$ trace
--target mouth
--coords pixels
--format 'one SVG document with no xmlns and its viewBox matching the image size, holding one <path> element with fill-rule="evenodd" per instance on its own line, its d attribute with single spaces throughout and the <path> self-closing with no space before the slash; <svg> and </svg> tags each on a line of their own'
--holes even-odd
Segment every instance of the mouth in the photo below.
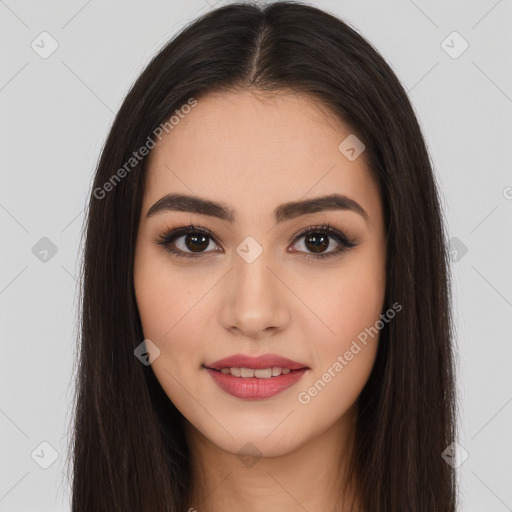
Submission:
<svg viewBox="0 0 512 512">
<path fill-rule="evenodd" d="M 256 368 L 236 367 L 226 367 L 219 370 L 205 366 L 205 368 L 227 375 L 243 378 L 251 378 L 266 379 L 278 377 L 282 375 L 285 375 L 302 370 L 306 370 L 306 367 L 293 370 L 289 368 L 274 367 L 254 369 Z"/>
<path fill-rule="evenodd" d="M 212 363 L 204 364 L 203 367 L 222 390 L 235 397 L 245 399 L 262 399 L 269 398 L 291 387 L 303 377 L 310 368 L 306 365 L 274 354 L 266 354 L 255 358 L 241 354 L 237 354 Z"/>
</svg>

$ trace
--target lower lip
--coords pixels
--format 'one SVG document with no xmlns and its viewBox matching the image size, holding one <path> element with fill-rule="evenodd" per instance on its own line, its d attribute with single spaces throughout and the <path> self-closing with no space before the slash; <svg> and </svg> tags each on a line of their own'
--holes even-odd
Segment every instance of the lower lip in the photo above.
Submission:
<svg viewBox="0 0 512 512">
<path fill-rule="evenodd" d="M 220 371 L 207 368 L 206 369 L 216 384 L 223 390 L 233 396 L 244 399 L 262 399 L 269 398 L 289 388 L 301 379 L 302 376 L 306 373 L 307 369 L 293 370 L 289 374 L 263 379 L 255 377 L 235 377 L 229 374 L 224 374 Z"/>
</svg>

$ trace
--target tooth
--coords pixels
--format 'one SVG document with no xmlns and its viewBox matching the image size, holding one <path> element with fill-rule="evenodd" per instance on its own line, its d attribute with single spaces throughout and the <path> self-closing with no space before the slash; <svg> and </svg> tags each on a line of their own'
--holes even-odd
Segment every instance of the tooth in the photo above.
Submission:
<svg viewBox="0 0 512 512">
<path fill-rule="evenodd" d="M 272 369 L 270 368 L 266 368 L 268 369 L 258 369 L 254 371 L 254 376 L 258 378 L 270 378 L 272 375 Z"/>
<path fill-rule="evenodd" d="M 244 367 L 240 368 L 242 378 L 243 377 L 254 377 L 254 374 L 255 370 L 250 368 L 242 368 Z"/>
<path fill-rule="evenodd" d="M 275 377 L 281 375 L 281 368 L 277 367 L 273 367 L 272 370 L 272 376 Z"/>
<path fill-rule="evenodd" d="M 264 379 L 277 376 L 289 374 L 291 370 L 288 368 L 284 368 L 276 367 L 261 369 L 256 369 L 240 367 L 232 367 L 230 368 L 222 368 L 220 371 L 224 374 L 228 375 L 229 374 L 235 377 L 250 378 L 255 377 Z"/>
</svg>

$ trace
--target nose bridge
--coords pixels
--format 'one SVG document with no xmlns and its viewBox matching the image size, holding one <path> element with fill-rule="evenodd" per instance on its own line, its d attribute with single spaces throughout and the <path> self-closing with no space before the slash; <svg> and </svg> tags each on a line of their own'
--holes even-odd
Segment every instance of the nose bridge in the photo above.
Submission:
<svg viewBox="0 0 512 512">
<path fill-rule="evenodd" d="M 275 276 L 275 271 L 269 270 L 274 266 L 271 261 L 272 251 L 264 250 L 253 260 L 245 257 L 243 252 L 235 255 L 233 269 L 226 284 L 226 297 L 224 303 L 223 318 L 224 326 L 229 329 L 236 328 L 248 336 L 255 336 L 270 328 L 281 330 L 290 317 L 283 294 L 283 285 Z M 244 246 L 242 242 L 238 250 L 243 250 Z M 249 246 L 249 252 L 256 248 Z"/>
</svg>

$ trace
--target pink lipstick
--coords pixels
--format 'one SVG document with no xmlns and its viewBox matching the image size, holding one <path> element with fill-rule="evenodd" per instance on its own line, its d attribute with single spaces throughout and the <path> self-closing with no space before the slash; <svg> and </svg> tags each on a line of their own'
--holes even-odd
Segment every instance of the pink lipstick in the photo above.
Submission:
<svg viewBox="0 0 512 512">
<path fill-rule="evenodd" d="M 273 354 L 265 354 L 258 357 L 253 357 L 242 354 L 238 354 L 203 365 L 216 384 L 223 390 L 233 396 L 244 399 L 262 399 L 269 398 L 287 389 L 299 381 L 304 374 L 310 369 L 307 365 Z"/>
</svg>

